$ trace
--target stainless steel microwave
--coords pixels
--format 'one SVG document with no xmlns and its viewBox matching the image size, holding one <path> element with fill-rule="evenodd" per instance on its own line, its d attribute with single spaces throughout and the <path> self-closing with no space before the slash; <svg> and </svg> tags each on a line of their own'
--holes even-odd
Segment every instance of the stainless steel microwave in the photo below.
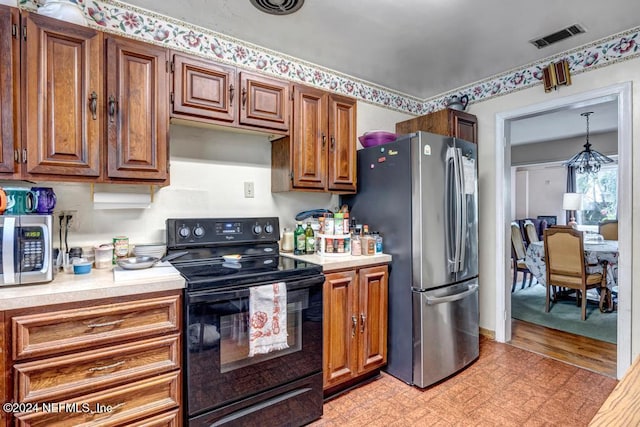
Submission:
<svg viewBox="0 0 640 427">
<path fill-rule="evenodd" d="M 53 280 L 52 250 L 52 215 L 1 215 L 0 220 L 0 285 L 14 285 L 47 282 Z"/>
</svg>

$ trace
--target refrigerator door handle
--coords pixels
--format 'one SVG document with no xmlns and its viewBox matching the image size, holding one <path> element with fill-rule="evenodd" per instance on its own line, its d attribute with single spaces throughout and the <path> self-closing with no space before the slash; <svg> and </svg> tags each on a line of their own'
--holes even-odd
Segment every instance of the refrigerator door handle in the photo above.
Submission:
<svg viewBox="0 0 640 427">
<path fill-rule="evenodd" d="M 452 220 L 453 216 L 452 209 L 452 197 L 455 193 L 456 178 L 455 171 L 455 150 L 452 146 L 447 149 L 446 159 L 445 180 L 445 241 L 448 265 L 448 271 L 452 273 L 457 271 L 456 263 L 457 261 L 457 241 L 455 221 Z"/>
<path fill-rule="evenodd" d="M 426 301 L 427 305 L 434 305 L 444 303 L 457 301 L 463 299 L 469 295 L 474 294 L 478 289 L 478 284 L 472 284 L 474 285 L 469 285 L 467 290 L 460 293 L 443 297 L 433 297 L 427 296 Z"/>
<path fill-rule="evenodd" d="M 465 265 L 466 247 L 464 240 L 467 233 L 467 229 L 468 225 L 466 219 L 467 219 L 466 200 L 466 194 L 464 172 L 462 152 L 461 148 L 456 148 L 457 170 L 457 177 L 459 182 L 457 195 L 460 209 L 459 237 L 458 241 L 459 249 L 458 266 L 457 271 L 462 271 Z"/>
<path fill-rule="evenodd" d="M 455 238 L 454 243 L 455 248 L 454 259 L 454 263 L 452 272 L 457 272 L 461 270 L 462 244 L 462 222 L 463 224 L 462 207 L 463 203 L 461 197 L 462 192 L 461 167 L 461 161 L 460 150 L 454 147 L 451 148 L 451 153 L 453 160 L 454 192 L 455 212 L 455 227 L 454 234 Z"/>
</svg>

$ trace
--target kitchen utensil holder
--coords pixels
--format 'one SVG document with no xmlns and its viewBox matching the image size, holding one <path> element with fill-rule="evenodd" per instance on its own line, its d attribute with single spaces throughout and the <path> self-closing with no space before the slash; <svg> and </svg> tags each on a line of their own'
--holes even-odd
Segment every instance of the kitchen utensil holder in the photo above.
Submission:
<svg viewBox="0 0 640 427">
<path fill-rule="evenodd" d="M 335 235 L 323 234 L 319 234 L 315 237 L 318 239 L 318 255 L 325 257 L 346 257 L 351 255 L 351 234 L 343 234 Z M 330 244 L 336 249 L 341 245 L 333 243 L 340 240 L 343 240 L 342 247 L 344 252 L 333 252 L 335 251 L 328 252 L 327 249 L 328 244 Z"/>
</svg>

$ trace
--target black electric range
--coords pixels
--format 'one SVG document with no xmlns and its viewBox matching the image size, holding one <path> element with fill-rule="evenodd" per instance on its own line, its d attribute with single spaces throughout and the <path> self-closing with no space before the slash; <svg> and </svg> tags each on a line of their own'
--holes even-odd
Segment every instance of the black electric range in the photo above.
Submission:
<svg viewBox="0 0 640 427">
<path fill-rule="evenodd" d="M 194 426 L 227 425 L 304 425 L 322 416 L 323 289 L 324 277 L 321 266 L 280 256 L 278 252 L 279 224 L 277 217 L 263 218 L 188 218 L 167 220 L 167 254 L 186 251 L 185 255 L 171 261 L 186 280 L 184 304 L 184 368 L 185 425 Z M 251 288 L 282 281 L 286 286 L 288 348 L 249 357 L 250 322 Z"/>
</svg>

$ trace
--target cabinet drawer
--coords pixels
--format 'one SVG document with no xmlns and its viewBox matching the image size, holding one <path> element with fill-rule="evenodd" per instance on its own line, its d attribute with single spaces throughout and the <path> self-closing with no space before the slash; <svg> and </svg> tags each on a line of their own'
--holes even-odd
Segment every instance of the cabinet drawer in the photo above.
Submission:
<svg viewBox="0 0 640 427">
<path fill-rule="evenodd" d="M 111 387 L 175 369 L 179 369 L 179 334 L 163 337 L 58 357 L 15 365 L 14 372 L 16 383 L 16 402 L 59 401 L 67 397 L 92 391 L 101 388 Z"/>
<path fill-rule="evenodd" d="M 174 427 L 181 426 L 180 419 L 180 411 L 176 409 L 144 420 L 132 423 L 127 426 L 131 427 Z"/>
<path fill-rule="evenodd" d="M 178 408 L 180 399 L 179 378 L 179 372 L 173 372 L 150 379 L 140 381 L 124 386 L 117 387 L 107 391 L 81 396 L 75 399 L 59 402 L 56 407 L 45 407 L 41 405 L 38 412 L 15 414 L 16 424 L 20 426 L 41 426 L 45 427 L 68 426 L 104 426 L 131 425 L 134 420 L 144 421 L 162 412 Z M 110 405 L 111 411 L 106 410 Z"/>
<path fill-rule="evenodd" d="M 84 308 L 58 311 L 13 317 L 11 322 L 14 339 L 13 346 L 13 359 L 17 361 L 31 357 L 60 353 L 108 343 L 113 343 L 134 338 L 139 339 L 154 335 L 165 334 L 179 331 L 179 294 L 165 297 Z"/>
</svg>

